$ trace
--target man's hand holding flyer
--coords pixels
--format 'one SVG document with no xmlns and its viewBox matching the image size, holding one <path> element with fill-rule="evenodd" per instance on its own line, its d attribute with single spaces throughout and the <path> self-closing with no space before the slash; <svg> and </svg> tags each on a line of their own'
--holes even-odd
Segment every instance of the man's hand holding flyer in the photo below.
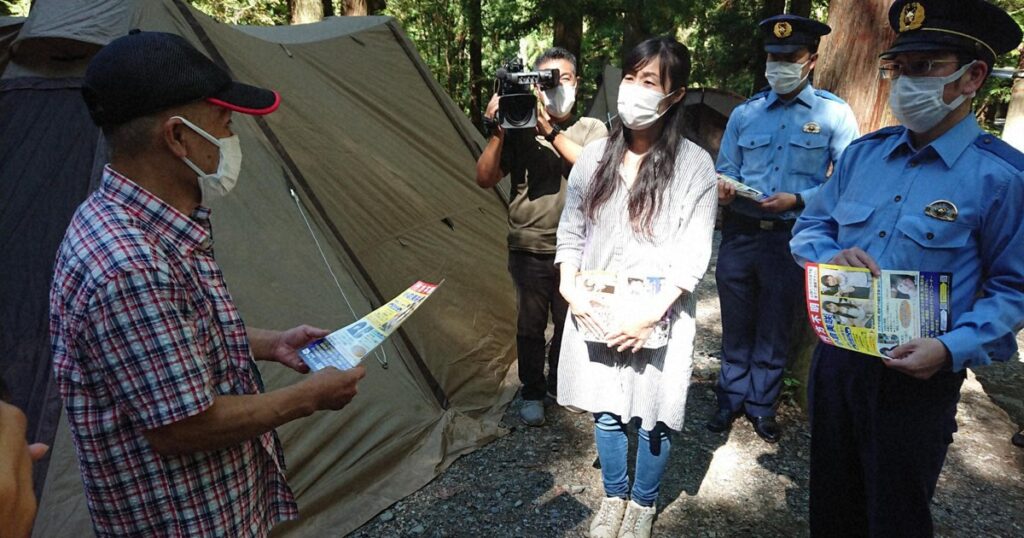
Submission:
<svg viewBox="0 0 1024 538">
<path fill-rule="evenodd" d="M 805 273 L 806 304 L 811 325 L 820 339 L 827 344 L 887 359 L 893 348 L 917 338 L 937 336 L 949 331 L 951 320 L 949 301 L 952 283 L 950 273 L 885 270 L 875 279 L 868 269 L 823 264 L 807 263 Z"/>
<path fill-rule="evenodd" d="M 329 366 L 342 370 L 350 369 L 359 364 L 366 355 L 377 347 L 405 321 L 440 285 L 417 281 L 394 299 L 355 322 L 316 341 L 300 351 L 300 356 L 313 372 Z"/>
</svg>

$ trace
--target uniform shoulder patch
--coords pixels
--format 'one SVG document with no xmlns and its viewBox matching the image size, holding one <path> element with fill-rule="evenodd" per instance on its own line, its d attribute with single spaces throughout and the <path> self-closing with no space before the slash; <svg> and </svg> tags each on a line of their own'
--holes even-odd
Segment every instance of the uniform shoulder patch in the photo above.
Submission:
<svg viewBox="0 0 1024 538">
<path fill-rule="evenodd" d="M 825 99 L 837 102 L 841 104 L 846 104 L 846 102 L 842 99 L 836 95 L 828 91 L 820 89 L 815 89 L 814 93 L 818 96 Z"/>
<path fill-rule="evenodd" d="M 904 128 L 900 126 L 890 126 L 871 132 L 856 139 L 849 144 L 851 145 L 872 140 L 880 140 L 895 135 L 901 134 Z"/>
<path fill-rule="evenodd" d="M 1019 171 L 1024 171 L 1024 154 L 1006 142 L 990 134 L 985 134 L 980 136 L 975 140 L 974 145 L 983 151 L 993 154 Z"/>
</svg>

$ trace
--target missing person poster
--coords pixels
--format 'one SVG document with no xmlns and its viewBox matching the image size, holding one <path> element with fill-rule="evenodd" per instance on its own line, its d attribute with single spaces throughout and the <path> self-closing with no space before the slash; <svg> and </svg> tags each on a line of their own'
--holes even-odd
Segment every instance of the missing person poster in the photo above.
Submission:
<svg viewBox="0 0 1024 538">
<path fill-rule="evenodd" d="M 583 290 L 589 302 L 598 325 L 606 332 L 618 327 L 618 316 L 626 314 L 646 303 L 652 297 L 661 292 L 664 277 L 643 275 L 625 276 L 615 272 L 590 270 L 579 272 L 576 277 L 577 287 Z M 651 333 L 643 345 L 645 349 L 656 349 L 665 346 L 668 342 L 670 330 L 669 314 L 667 312 L 664 317 L 655 324 Z M 604 343 L 608 341 L 606 334 L 597 334 L 580 323 L 579 329 L 585 341 Z"/>
<path fill-rule="evenodd" d="M 399 295 L 384 305 L 357 321 L 314 342 L 299 352 L 300 356 L 313 372 L 329 366 L 342 370 L 353 368 L 361 362 L 363 358 L 377 347 L 401 325 L 440 285 L 418 281 Z"/>
<path fill-rule="evenodd" d="M 948 331 L 951 323 L 950 300 L 952 282 L 951 273 L 886 270 L 877 279 L 867 269 L 833 265 L 808 263 L 805 269 L 805 299 L 810 322 L 819 338 L 827 344 L 883 358 L 891 356 L 892 349 L 916 338 L 938 336 Z"/>
</svg>

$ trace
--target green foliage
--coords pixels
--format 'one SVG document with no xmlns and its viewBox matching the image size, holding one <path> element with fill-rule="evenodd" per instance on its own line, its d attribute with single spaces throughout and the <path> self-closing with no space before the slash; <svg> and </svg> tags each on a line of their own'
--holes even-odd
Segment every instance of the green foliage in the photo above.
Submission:
<svg viewBox="0 0 1024 538">
<path fill-rule="evenodd" d="M 0 16 L 27 16 L 30 6 L 31 0 L 0 0 Z"/>
<path fill-rule="evenodd" d="M 189 0 L 192 5 L 201 11 L 222 22 L 233 24 L 262 25 L 278 25 L 289 24 L 289 10 L 287 0 Z"/>
<path fill-rule="evenodd" d="M 990 77 L 979 92 L 976 98 L 975 110 L 981 124 L 987 131 L 997 134 L 1001 132 L 1001 125 L 996 125 L 997 116 L 1003 116 L 1010 100 L 1013 79 Z M 1024 0 L 989 0 L 1005 9 L 1011 14 L 1018 24 L 1024 24 Z M 995 67 L 1017 69 L 1021 60 L 1021 48 L 996 58 Z"/>
</svg>

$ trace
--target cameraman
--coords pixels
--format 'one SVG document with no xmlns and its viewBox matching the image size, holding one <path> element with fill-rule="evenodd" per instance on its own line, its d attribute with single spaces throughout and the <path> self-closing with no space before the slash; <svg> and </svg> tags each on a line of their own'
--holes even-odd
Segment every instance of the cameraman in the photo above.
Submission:
<svg viewBox="0 0 1024 538">
<path fill-rule="evenodd" d="M 548 90 L 538 91 L 539 102 L 544 105 L 538 109 L 536 129 L 503 130 L 499 125 L 492 127 L 488 143 L 477 163 L 476 180 L 480 188 L 492 188 L 507 174 L 511 174 L 511 198 L 509 210 L 509 270 L 516 288 L 518 309 L 517 336 L 518 367 L 524 403 L 520 410 L 521 419 L 528 425 L 537 426 L 544 424 L 544 399 L 546 395 L 554 399 L 557 388 L 557 369 L 562 330 L 567 314 L 567 304 L 558 292 L 559 276 L 554 261 L 557 228 L 565 197 L 566 179 L 584 145 L 607 136 L 607 130 L 601 121 L 591 118 L 575 119 L 572 113 L 577 83 L 575 56 L 563 48 L 554 47 L 545 51 L 535 62 L 535 70 L 558 69 L 560 78 L 559 84 Z M 554 322 L 554 333 L 547 353 L 548 375 L 544 375 L 545 335 L 549 312 Z M 496 93 L 490 100 L 485 115 L 492 123 L 500 100 Z"/>
</svg>

